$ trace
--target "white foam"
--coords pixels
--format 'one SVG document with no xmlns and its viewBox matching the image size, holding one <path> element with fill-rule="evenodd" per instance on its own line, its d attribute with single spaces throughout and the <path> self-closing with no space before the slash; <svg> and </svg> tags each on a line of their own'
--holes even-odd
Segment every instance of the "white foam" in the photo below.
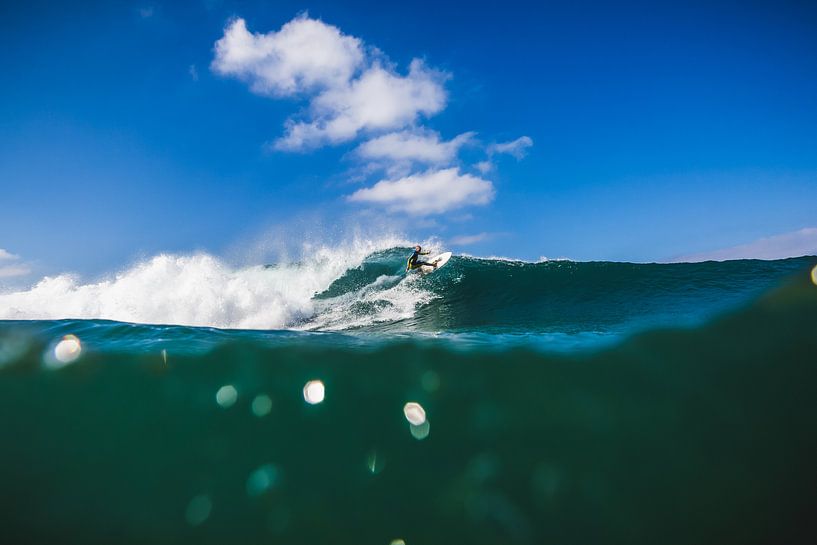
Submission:
<svg viewBox="0 0 817 545">
<path fill-rule="evenodd" d="M 261 266 L 234 268 L 210 254 L 180 255 L 160 254 L 111 277 L 92 283 L 83 283 L 75 276 L 67 274 L 44 278 L 29 290 L 0 294 L 0 319 L 107 319 L 128 322 L 248 329 L 277 329 L 301 327 L 315 317 L 314 295 L 326 289 L 347 270 L 359 266 L 370 253 L 408 243 L 397 239 L 365 240 L 359 239 L 342 246 L 314 248 L 298 262 L 281 264 L 268 268 Z M 326 320 L 341 328 L 342 319 Z"/>
<path fill-rule="evenodd" d="M 317 310 L 313 319 L 303 325 L 300 329 L 319 330 L 342 330 L 361 327 L 388 322 L 395 322 L 413 317 L 417 308 L 426 304 L 439 296 L 418 287 L 419 275 L 413 274 L 408 276 L 394 276 L 382 275 L 373 282 L 356 291 L 346 293 L 336 297 L 316 302 Z"/>
<path fill-rule="evenodd" d="M 575 262 L 573 258 L 563 257 L 549 258 L 546 256 L 540 256 L 537 260 L 533 261 L 526 260 L 521 258 L 517 258 L 493 255 L 489 256 L 477 256 L 470 254 L 464 253 L 459 255 L 462 257 L 466 257 L 470 259 L 486 261 L 496 261 L 515 264 L 519 263 L 524 264 L 535 264 L 549 262 Z"/>
<path fill-rule="evenodd" d="M 476 256 L 471 254 L 463 253 L 460 257 L 466 257 L 470 259 L 486 261 L 497 261 L 513 263 L 531 263 L 531 262 L 518 258 L 507 257 L 499 256 Z"/>
</svg>

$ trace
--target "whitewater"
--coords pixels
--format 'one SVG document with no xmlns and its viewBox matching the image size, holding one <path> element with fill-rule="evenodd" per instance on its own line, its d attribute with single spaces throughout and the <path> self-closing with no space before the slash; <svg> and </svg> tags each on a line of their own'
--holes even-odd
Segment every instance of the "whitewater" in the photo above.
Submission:
<svg viewBox="0 0 817 545">
<path fill-rule="evenodd" d="M 0 319 L 13 320 L 82 319 L 100 319 L 149 324 L 165 324 L 236 329 L 280 329 L 330 327 L 340 328 L 367 323 L 356 320 L 346 325 L 336 310 L 324 303 L 316 305 L 315 297 L 348 271 L 361 266 L 364 260 L 372 254 L 405 242 L 394 239 L 378 240 L 356 240 L 345 245 L 313 247 L 297 261 L 245 267 L 234 267 L 214 255 L 203 253 L 188 255 L 161 254 L 145 260 L 97 282 L 83 283 L 77 275 L 67 274 L 44 278 L 27 290 L 0 294 Z M 411 280 L 401 283 L 402 276 L 392 275 L 379 278 L 355 294 L 346 294 L 337 304 L 360 298 L 387 302 L 389 307 L 381 319 L 397 319 L 410 316 L 415 302 L 428 300 L 428 295 L 411 287 Z M 320 322 L 309 322 L 316 317 L 317 308 L 323 309 Z"/>
</svg>

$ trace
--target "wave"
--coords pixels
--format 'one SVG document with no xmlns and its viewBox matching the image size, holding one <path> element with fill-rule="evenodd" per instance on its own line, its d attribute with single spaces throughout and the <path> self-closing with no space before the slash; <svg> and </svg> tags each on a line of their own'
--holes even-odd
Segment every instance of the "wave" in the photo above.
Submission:
<svg viewBox="0 0 817 545">
<path fill-rule="evenodd" d="M 662 264 L 556 261 L 527 262 L 516 260 L 455 256 L 446 267 L 429 276 L 403 273 L 408 243 L 394 239 L 356 240 L 341 246 L 311 248 L 298 261 L 236 268 L 209 254 L 154 256 L 104 280 L 85 284 L 71 274 L 44 278 L 28 290 L 0 294 L 0 320 L 84 319 L 238 329 L 323 331 L 430 332 L 492 332 L 520 334 L 615 334 L 667 325 L 696 325 L 717 314 L 747 303 L 806 265 L 810 258 L 779 260 Z"/>
</svg>

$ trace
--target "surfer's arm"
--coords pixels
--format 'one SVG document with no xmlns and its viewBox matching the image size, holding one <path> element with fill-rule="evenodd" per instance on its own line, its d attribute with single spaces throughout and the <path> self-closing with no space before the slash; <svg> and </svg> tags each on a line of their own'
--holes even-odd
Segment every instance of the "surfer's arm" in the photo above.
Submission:
<svg viewBox="0 0 817 545">
<path fill-rule="evenodd" d="M 423 251 L 419 252 L 419 255 L 429 255 L 430 253 L 430 251 L 421 252 Z"/>
</svg>

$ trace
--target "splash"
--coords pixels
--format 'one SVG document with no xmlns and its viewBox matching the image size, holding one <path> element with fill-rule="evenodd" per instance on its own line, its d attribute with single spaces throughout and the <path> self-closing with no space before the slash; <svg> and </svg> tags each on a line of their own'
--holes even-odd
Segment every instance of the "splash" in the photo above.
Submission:
<svg viewBox="0 0 817 545">
<path fill-rule="evenodd" d="M 347 271 L 360 266 L 366 257 L 375 252 L 407 244 L 395 237 L 376 240 L 356 240 L 340 246 L 324 247 L 309 246 L 300 260 L 268 266 L 235 268 L 216 257 L 205 253 L 186 255 L 161 254 L 139 263 L 109 278 L 93 283 L 83 283 L 75 275 L 65 274 L 44 278 L 29 290 L 0 294 L 0 319 L 38 320 L 71 318 L 88 319 L 107 319 L 125 322 L 203 326 L 236 329 L 268 329 L 309 328 L 310 321 L 316 316 L 315 295 L 325 290 Z M 326 321 L 340 327 L 340 318 Z"/>
<path fill-rule="evenodd" d="M 348 292 L 341 295 L 317 302 L 315 317 L 303 325 L 302 329 L 335 331 L 361 328 L 379 324 L 400 322 L 413 317 L 417 309 L 441 297 L 437 294 L 419 286 L 420 277 L 416 275 L 406 277 L 398 275 L 380 275 L 373 282 L 364 286 L 358 290 Z"/>
</svg>

